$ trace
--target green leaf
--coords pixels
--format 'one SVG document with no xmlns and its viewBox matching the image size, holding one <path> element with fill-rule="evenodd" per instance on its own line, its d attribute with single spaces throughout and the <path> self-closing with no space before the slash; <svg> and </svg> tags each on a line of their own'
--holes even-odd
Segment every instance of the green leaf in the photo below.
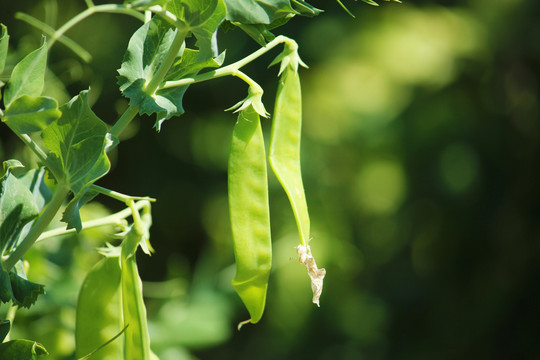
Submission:
<svg viewBox="0 0 540 360">
<path fill-rule="evenodd" d="M 269 26 L 262 24 L 250 24 L 232 23 L 242 29 L 243 31 L 256 41 L 259 45 L 264 46 L 270 41 L 271 41 L 276 37 L 273 33 L 269 31 Z"/>
<path fill-rule="evenodd" d="M 19 275 L 13 272 L 9 273 L 13 295 L 14 303 L 22 307 L 27 308 L 34 304 L 37 299 L 39 295 L 45 294 L 44 285 L 38 284 L 30 281 L 26 279 L 24 274 Z"/>
<path fill-rule="evenodd" d="M 225 51 L 220 54 L 219 56 L 201 61 L 200 62 L 199 51 L 187 48 L 183 52 L 182 57 L 175 63 L 166 76 L 165 81 L 172 81 L 179 80 L 183 78 L 195 75 L 200 71 L 206 68 L 217 68 L 221 66 L 225 59 Z"/>
<path fill-rule="evenodd" d="M 29 190 L 32 194 L 35 202 L 39 210 L 41 211 L 45 205 L 45 204 L 49 202 L 52 197 L 52 192 L 46 183 L 46 178 L 48 174 L 46 169 L 42 167 L 43 168 L 38 168 L 32 169 L 21 174 L 16 174 L 18 178 Z"/>
<path fill-rule="evenodd" d="M 181 20 L 186 23 L 190 31 L 194 34 L 197 39 L 197 45 L 200 50 L 199 58 L 203 60 L 218 56 L 216 33 L 219 26 L 225 19 L 227 13 L 227 9 L 223 0 L 174 0 L 168 5 L 168 10 L 178 17 Z"/>
<path fill-rule="evenodd" d="M 293 7 L 300 15 L 305 16 L 311 17 L 316 16 L 323 12 L 323 10 L 316 8 L 310 4 L 303 0 L 292 0 L 292 3 Z"/>
<path fill-rule="evenodd" d="M 34 341 L 28 340 L 13 340 L 0 344 L 0 359 L 19 360 L 37 360 L 48 354 L 47 350 L 40 344 Z"/>
<path fill-rule="evenodd" d="M 177 87 L 158 90 L 153 98 L 145 98 L 143 104 L 144 112 L 148 114 L 157 113 L 157 119 L 154 126 L 159 132 L 164 121 L 169 119 L 174 116 L 179 116 L 184 113 L 184 109 L 182 105 L 183 96 L 187 90 L 188 86 Z M 199 51 L 189 49 L 185 49 L 181 58 L 171 69 L 165 78 L 168 81 L 178 80 L 186 77 L 195 75 L 201 70 L 205 68 L 216 68 L 222 65 L 225 57 L 225 52 L 221 53 L 218 57 L 204 60 L 200 60 Z"/>
<path fill-rule="evenodd" d="M 110 168 L 110 162 L 106 154 L 107 149 L 114 144 L 115 140 L 111 138 L 107 131 L 107 125 L 96 116 L 89 106 L 88 101 L 88 91 L 83 91 L 69 102 L 61 107 L 62 116 L 50 125 L 41 133 L 45 146 L 50 150 L 49 159 L 57 168 L 59 173 L 64 173 L 65 178 L 61 179 L 67 183 L 76 196 L 87 189 L 92 183 L 106 174 Z"/>
<path fill-rule="evenodd" d="M 270 24 L 277 20 L 288 16 L 291 14 L 296 14 L 296 11 L 292 8 L 290 0 L 226 0 L 227 12 L 226 19 L 232 22 L 235 22 L 243 24 Z"/>
<path fill-rule="evenodd" d="M 10 321 L 8 320 L 3 320 L 1 321 L 0 322 L 0 343 L 3 342 L 9 332 L 11 327 L 10 325 Z"/>
<path fill-rule="evenodd" d="M 8 107 L 2 119 L 16 134 L 27 134 L 43 130 L 52 122 L 60 117 L 61 113 L 58 109 L 58 104 L 55 99 L 46 97 L 36 97 L 24 95 L 14 100 Z"/>
<path fill-rule="evenodd" d="M 140 105 L 139 113 L 150 115 L 157 112 L 159 117 L 169 118 L 173 116 L 181 115 L 184 111 L 181 105 L 181 101 L 186 88 L 179 88 L 158 91 L 154 94 L 147 94 L 144 87 L 149 83 L 163 63 L 171 46 L 177 30 L 158 18 L 155 17 L 150 21 L 137 30 L 130 40 L 122 65 L 119 71 L 118 83 L 124 96 L 130 99 L 130 105 Z"/>
<path fill-rule="evenodd" d="M 42 46 L 29 54 L 14 67 L 12 74 L 5 91 L 4 96 L 5 105 L 8 106 L 16 99 L 24 95 L 35 96 L 40 96 L 43 89 L 47 57 L 47 48 L 44 40 Z"/>
<path fill-rule="evenodd" d="M 9 37 L 6 26 L 2 24 L 0 24 L 0 73 L 2 73 L 4 69 L 7 56 L 8 47 L 9 41 Z M 1 85 L 0 83 L 0 87 L 1 89 Z"/>
<path fill-rule="evenodd" d="M 25 185 L 25 184 L 14 175 L 12 173 L 14 168 L 23 167 L 16 159 L 4 162 L 5 175 L 0 179 L 0 249 L 2 254 L 4 254 L 12 249 L 16 244 L 20 234 L 24 226 L 35 218 L 39 213 L 39 209 L 32 193 Z"/>
<path fill-rule="evenodd" d="M 3 303 L 12 302 L 16 305 L 27 308 L 33 305 L 39 296 L 45 293 L 44 286 L 27 280 L 21 260 L 16 264 L 15 268 L 8 273 L 4 270 L 0 270 L 0 301 Z"/>
<path fill-rule="evenodd" d="M 0 301 L 3 303 L 7 303 L 13 300 L 13 292 L 12 290 L 10 277 L 8 273 L 2 270 L 0 270 Z"/>
<path fill-rule="evenodd" d="M 93 198 L 99 194 L 95 191 L 87 190 L 76 195 L 68 204 L 64 212 L 61 220 L 67 223 L 67 229 L 75 228 L 78 233 L 82 230 L 82 221 L 80 217 L 80 208 L 93 199 Z"/>
</svg>

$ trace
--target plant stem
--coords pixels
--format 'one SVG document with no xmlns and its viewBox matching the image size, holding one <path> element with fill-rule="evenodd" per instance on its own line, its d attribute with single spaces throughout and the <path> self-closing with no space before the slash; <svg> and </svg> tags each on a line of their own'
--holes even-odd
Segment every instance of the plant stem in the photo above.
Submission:
<svg viewBox="0 0 540 360">
<path fill-rule="evenodd" d="M 220 77 L 233 75 L 242 67 L 266 53 L 281 43 L 292 43 L 295 41 L 280 35 L 263 47 L 244 58 L 236 62 L 222 68 L 191 77 L 175 81 L 168 81 L 160 88 L 168 88 L 180 86 L 184 86 L 199 82 L 205 81 Z"/>
<path fill-rule="evenodd" d="M 49 42 L 47 46 L 49 50 L 54 43 L 54 42 L 62 36 L 66 32 L 78 23 L 90 16 L 96 13 L 118 13 L 132 16 L 144 22 L 144 15 L 137 11 L 133 9 L 127 7 L 123 5 L 115 4 L 103 4 L 105 5 L 92 6 L 88 8 L 71 19 L 62 26 L 54 33 Z"/>
<path fill-rule="evenodd" d="M 15 14 L 15 18 L 23 21 L 35 27 L 40 30 L 46 35 L 52 38 L 56 37 L 55 36 L 56 30 L 47 24 L 25 13 L 20 12 Z M 74 41 L 66 36 L 56 38 L 56 40 L 68 47 L 84 61 L 88 64 L 92 59 L 92 55 Z"/>
<path fill-rule="evenodd" d="M 9 255 L 2 265 L 5 271 L 9 271 L 22 257 L 31 247 L 37 240 L 49 224 L 52 221 L 62 205 L 70 190 L 68 186 L 63 183 L 59 183 L 50 202 L 32 226 L 29 232 L 22 242 L 17 247 L 14 252 Z"/>
<path fill-rule="evenodd" d="M 82 230 L 109 225 L 119 224 L 125 219 L 132 215 L 133 211 L 130 207 L 125 209 L 118 212 L 102 218 L 86 221 L 82 223 Z M 64 226 L 59 228 L 53 229 L 42 233 L 39 237 L 36 242 L 38 242 L 54 237 L 58 236 L 71 234 L 76 233 L 76 229 L 66 229 Z M 134 205 L 134 207 L 137 211 L 147 206 L 147 200 L 137 201 Z"/>
<path fill-rule="evenodd" d="M 127 195 L 111 190 L 102 187 L 94 184 L 92 185 L 91 185 L 90 189 L 102 194 L 110 197 L 127 204 L 128 200 L 145 200 L 151 202 L 157 201 L 153 198 L 148 197 L 132 196 Z"/>
<path fill-rule="evenodd" d="M 56 180 L 60 182 L 62 180 L 63 176 L 56 171 L 54 164 L 50 162 L 47 155 L 41 147 L 27 134 L 17 134 L 22 141 L 31 149 L 38 158 L 49 170 L 52 173 Z"/>
<path fill-rule="evenodd" d="M 257 90 L 257 92 L 263 93 L 263 90 L 259 84 L 257 83 L 246 74 L 239 70 L 237 70 L 233 72 L 232 71 L 231 75 L 237 77 L 242 80 L 246 83 L 251 87 Z"/>
<path fill-rule="evenodd" d="M 116 137 L 118 137 L 120 134 L 128 125 L 134 118 L 138 113 L 139 109 L 139 105 L 129 105 L 128 109 L 125 111 L 109 131 L 110 134 Z"/>
<path fill-rule="evenodd" d="M 10 302 L 10 305 L 6 314 L 6 321 L 7 319 L 10 323 L 10 328 L 13 329 L 14 320 L 15 318 L 16 312 L 18 309 L 18 305 L 13 304 L 13 302 Z M 3 341 L 6 342 L 10 340 L 10 336 L 11 332 L 10 330 Z"/>
</svg>

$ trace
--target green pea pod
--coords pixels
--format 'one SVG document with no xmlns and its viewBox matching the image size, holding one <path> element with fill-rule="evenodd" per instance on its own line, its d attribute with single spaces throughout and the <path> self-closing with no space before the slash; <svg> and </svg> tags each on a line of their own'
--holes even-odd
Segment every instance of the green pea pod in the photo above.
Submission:
<svg viewBox="0 0 540 360">
<path fill-rule="evenodd" d="M 312 302 L 318 306 L 323 286 L 323 281 L 327 270 L 318 268 L 308 243 L 310 234 L 310 221 L 301 174 L 300 157 L 300 146 L 302 119 L 301 87 L 296 65 L 290 60 L 286 63 L 291 65 L 283 66 L 276 97 L 269 149 L 269 163 L 289 198 L 299 231 L 301 245 L 297 247 L 299 261 L 306 266 L 311 282 L 313 294 Z"/>
<path fill-rule="evenodd" d="M 302 179 L 300 163 L 300 145 L 302 121 L 302 106 L 300 80 L 297 72 L 293 67 L 287 66 L 281 74 L 276 97 L 269 149 L 269 162 L 276 176 L 287 194 L 291 204 L 297 224 L 302 245 L 306 246 L 310 236 L 310 221 Z"/>
<path fill-rule="evenodd" d="M 120 261 L 118 257 L 106 257 L 99 261 L 87 274 L 80 291 L 77 305 L 75 338 L 76 342 L 76 357 L 80 358 L 90 353 L 114 337 L 122 328 L 120 289 L 121 278 Z M 121 359 L 123 351 L 122 342 L 118 339 L 101 349 L 93 355 L 92 359 L 101 360 L 114 360 Z"/>
<path fill-rule="evenodd" d="M 272 259 L 266 162 L 265 150 L 259 115 L 251 104 L 244 109 L 240 111 L 233 133 L 228 168 L 228 183 L 230 215 L 236 265 L 236 274 L 232 282 L 233 287 L 239 295 L 249 312 L 251 319 L 245 322 L 257 323 L 261 319 L 265 306 L 266 294 Z"/>
<path fill-rule="evenodd" d="M 122 282 L 121 286 L 122 292 L 122 305 L 124 321 L 124 326 L 128 326 L 125 331 L 124 359 L 137 360 L 151 360 L 150 341 L 148 331 L 146 311 L 143 298 L 142 289 L 142 283 L 138 273 L 135 255 L 138 246 L 143 240 L 143 232 L 139 230 L 136 223 L 128 233 L 122 244 L 121 255 L 121 264 Z"/>
</svg>

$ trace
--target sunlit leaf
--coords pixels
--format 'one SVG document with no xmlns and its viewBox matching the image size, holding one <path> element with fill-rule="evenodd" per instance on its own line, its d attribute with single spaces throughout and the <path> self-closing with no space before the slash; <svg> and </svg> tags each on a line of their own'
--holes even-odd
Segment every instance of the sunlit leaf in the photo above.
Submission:
<svg viewBox="0 0 540 360">
<path fill-rule="evenodd" d="M 0 344 L 0 359 L 21 360 L 37 360 L 43 358 L 42 354 L 43 355 L 48 355 L 48 353 L 44 346 L 34 341 L 28 340 L 13 340 Z"/>
<path fill-rule="evenodd" d="M 169 118 L 173 116 L 178 116 L 184 113 L 181 103 L 186 88 L 177 88 L 158 91 L 154 94 L 146 94 L 145 87 L 149 83 L 164 61 L 171 46 L 177 30 L 157 18 L 153 18 L 153 20 L 145 24 L 137 30 L 130 40 L 122 65 L 119 71 L 118 83 L 124 96 L 130 99 L 130 105 L 140 105 L 139 114 L 150 114 L 158 113 L 159 118 Z"/>
<path fill-rule="evenodd" d="M 30 281 L 23 277 L 18 275 L 11 271 L 9 275 L 13 294 L 13 299 L 16 304 L 22 307 L 26 308 L 30 308 L 35 302 L 39 295 L 45 294 L 44 285 L 38 284 Z"/>
<path fill-rule="evenodd" d="M 15 66 L 12 73 L 4 94 L 4 103 L 8 106 L 16 99 L 24 95 L 35 96 L 40 96 L 43 89 L 47 57 L 47 48 L 44 40 L 41 47 L 35 50 L 29 54 Z"/>
<path fill-rule="evenodd" d="M 97 194 L 95 191 L 87 190 L 76 195 L 68 204 L 65 209 L 61 220 L 67 223 L 67 229 L 75 228 L 78 232 L 82 230 L 82 221 L 80 215 L 80 209 L 86 204 L 92 200 Z"/>
<path fill-rule="evenodd" d="M 14 160 L 4 162 L 5 175 L 0 179 L 0 250 L 4 253 L 10 250 L 15 245 L 20 234 L 24 226 L 39 214 L 39 209 L 35 202 L 33 194 L 29 190 L 22 181 L 12 174 L 14 168 L 23 167 L 17 160 Z"/>
<path fill-rule="evenodd" d="M 4 340 L 9 332 L 11 327 L 10 322 L 9 320 L 4 320 L 0 321 L 0 344 Z"/>
<path fill-rule="evenodd" d="M 226 0 L 227 12 L 226 19 L 232 22 L 235 22 L 243 24 L 270 24 L 278 19 L 285 17 L 290 14 L 296 14 L 295 10 L 292 8 L 290 0 Z"/>
<path fill-rule="evenodd" d="M 89 106 L 88 101 L 88 91 L 83 91 L 69 102 L 61 107 L 62 114 L 61 118 L 54 122 L 41 133 L 46 147 L 51 151 L 49 158 L 65 175 L 65 180 L 75 194 L 75 196 L 109 171 L 110 163 L 105 150 L 114 143 L 107 133 L 107 125 L 96 116 Z"/>
<path fill-rule="evenodd" d="M 323 11 L 316 8 L 305 1 L 301 0 L 226 0 L 227 10 L 228 11 L 226 19 L 243 30 L 263 47 L 269 41 L 273 40 L 275 36 L 270 30 L 281 26 L 288 22 L 295 15 L 307 16 L 311 17 L 317 15 Z"/>
<path fill-rule="evenodd" d="M 21 261 L 19 261 L 12 270 L 8 272 L 0 269 L 0 300 L 2 303 L 13 302 L 13 304 L 26 308 L 30 308 L 36 301 L 39 296 L 45 293 L 44 286 L 27 280 L 24 268 Z"/>
<path fill-rule="evenodd" d="M 219 26 L 225 19 L 227 13 L 227 9 L 223 0 L 174 0 L 169 4 L 168 9 L 180 19 L 185 22 L 197 39 L 197 45 L 200 50 L 199 56 L 200 60 L 209 59 L 218 55 L 216 33 Z"/>
<path fill-rule="evenodd" d="M 169 81 L 178 80 L 196 74 L 203 69 L 208 68 L 217 68 L 223 64 L 225 57 L 225 52 L 214 58 L 207 59 L 203 61 L 199 61 L 199 51 L 186 48 L 183 53 L 181 58 L 174 65 L 166 76 L 166 80 Z"/>
<path fill-rule="evenodd" d="M 27 134 L 43 130 L 52 122 L 60 117 L 61 113 L 58 109 L 58 103 L 54 99 L 46 97 L 36 97 L 24 95 L 14 100 L 8 107 L 2 119 L 16 134 Z"/>
<path fill-rule="evenodd" d="M 0 73 L 2 73 L 4 69 L 7 56 L 9 37 L 6 26 L 2 24 L 0 24 Z"/>
</svg>

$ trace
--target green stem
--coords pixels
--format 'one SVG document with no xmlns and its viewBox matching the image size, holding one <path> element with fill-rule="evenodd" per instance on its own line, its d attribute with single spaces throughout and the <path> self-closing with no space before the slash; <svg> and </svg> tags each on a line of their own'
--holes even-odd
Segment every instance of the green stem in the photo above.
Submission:
<svg viewBox="0 0 540 360">
<path fill-rule="evenodd" d="M 153 95 L 158 88 L 161 83 L 164 79 L 167 73 L 172 66 L 178 54 L 187 35 L 188 31 L 185 29 L 178 29 L 167 57 L 161 65 L 150 81 L 145 87 L 145 93 L 148 95 Z"/>
<path fill-rule="evenodd" d="M 118 212 L 102 218 L 86 221 L 82 223 L 82 230 L 84 230 L 104 226 L 121 224 L 123 220 L 127 218 L 132 215 L 133 209 L 129 208 L 127 208 Z M 76 233 L 76 229 L 66 229 L 64 226 L 59 228 L 53 229 L 42 233 L 39 237 L 36 242 L 39 242 L 51 238 L 58 236 L 71 234 Z M 146 206 L 148 202 L 146 200 L 137 201 L 134 205 L 134 209 L 138 211 Z"/>
<path fill-rule="evenodd" d="M 36 241 L 56 215 L 70 191 L 69 187 L 63 183 L 59 183 L 50 202 L 32 226 L 29 232 L 21 243 L 17 247 L 14 252 L 11 253 L 3 263 L 3 269 L 8 272 L 22 257 L 31 247 Z"/>
<path fill-rule="evenodd" d="M 144 15 L 137 11 L 133 9 L 127 7 L 123 5 L 115 4 L 103 4 L 105 5 L 92 6 L 88 8 L 71 19 L 58 29 L 51 38 L 47 45 L 49 49 L 54 43 L 57 40 L 66 32 L 74 26 L 83 20 L 92 15 L 98 13 L 116 13 L 128 15 L 132 16 L 144 22 Z"/>
<path fill-rule="evenodd" d="M 174 62 L 188 33 L 188 29 L 178 29 L 167 57 L 151 80 L 145 87 L 145 93 L 148 95 L 153 95 L 156 91 Z M 120 133 L 124 130 L 137 114 L 139 109 L 139 105 L 130 105 L 129 107 L 109 131 L 111 135 L 118 137 Z"/>
<path fill-rule="evenodd" d="M 25 13 L 19 13 L 21 12 L 15 14 L 15 18 L 23 21 L 35 27 L 50 37 L 54 39 L 56 31 L 54 28 L 43 22 Z M 57 38 L 58 41 L 68 47 L 84 61 L 88 63 L 92 60 L 92 55 L 74 41 L 66 36 L 62 36 Z"/>
<path fill-rule="evenodd" d="M 54 164 L 50 162 L 47 155 L 41 147 L 27 134 L 17 134 L 19 137 L 34 153 L 42 163 L 46 166 L 56 179 L 57 181 L 61 181 L 63 178 L 62 174 L 59 174 L 56 170 Z"/>
<path fill-rule="evenodd" d="M 167 88 L 190 85 L 191 84 L 205 81 L 220 77 L 234 75 L 238 70 L 252 61 L 263 55 L 281 43 L 294 43 L 294 40 L 288 38 L 280 35 L 263 47 L 244 58 L 234 63 L 222 68 L 191 77 L 175 81 L 168 81 L 160 88 Z"/>
<path fill-rule="evenodd" d="M 124 112 L 114 125 L 110 130 L 109 133 L 114 136 L 118 137 L 138 113 L 139 109 L 139 105 L 129 105 L 128 109 Z"/>
<path fill-rule="evenodd" d="M 132 196 L 127 195 L 111 190 L 102 187 L 94 184 L 90 186 L 92 191 L 93 190 L 97 192 L 115 199 L 119 201 L 123 202 L 127 205 L 129 200 L 144 200 L 152 202 L 155 202 L 156 200 L 152 198 L 148 197 Z"/>
<path fill-rule="evenodd" d="M 6 316 L 6 321 L 7 319 L 10 323 L 10 328 L 13 329 L 14 320 L 15 318 L 16 312 L 18 309 L 18 305 L 13 304 L 13 302 L 10 302 L 10 306 L 8 309 Z M 3 341 L 6 342 L 10 340 L 10 338 L 11 330 L 7 335 Z"/>
<path fill-rule="evenodd" d="M 245 82 L 257 92 L 263 93 L 263 90 L 261 86 L 252 79 L 246 74 L 239 70 L 232 72 L 231 75 L 239 78 Z"/>
</svg>

